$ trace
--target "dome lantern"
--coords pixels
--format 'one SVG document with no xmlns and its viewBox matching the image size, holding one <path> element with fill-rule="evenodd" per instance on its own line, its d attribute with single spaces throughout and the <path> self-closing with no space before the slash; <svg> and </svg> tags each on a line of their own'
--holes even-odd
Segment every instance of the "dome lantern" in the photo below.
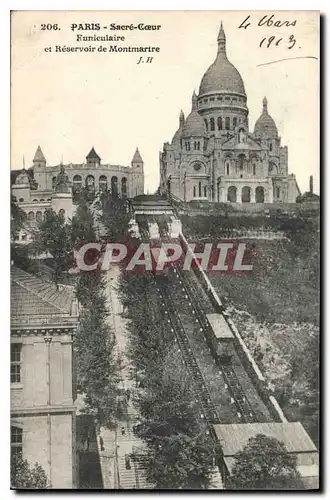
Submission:
<svg viewBox="0 0 330 500">
<path fill-rule="evenodd" d="M 226 54 L 226 38 L 224 30 L 222 20 L 221 22 L 218 37 L 217 39 L 218 43 L 218 53 L 220 53 L 221 52 Z"/>
</svg>

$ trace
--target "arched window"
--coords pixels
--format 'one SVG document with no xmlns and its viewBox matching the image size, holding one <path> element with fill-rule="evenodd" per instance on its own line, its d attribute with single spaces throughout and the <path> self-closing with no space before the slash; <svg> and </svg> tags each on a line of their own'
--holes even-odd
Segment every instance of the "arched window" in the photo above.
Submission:
<svg viewBox="0 0 330 500">
<path fill-rule="evenodd" d="M 44 202 L 45 200 L 44 199 L 40 199 L 40 202 Z"/>
<path fill-rule="evenodd" d="M 227 160 L 226 167 L 226 175 L 229 175 L 230 169 L 230 165 L 228 161 Z"/>
<path fill-rule="evenodd" d="M 204 186 L 204 197 L 207 197 L 207 186 Z"/>
<path fill-rule="evenodd" d="M 244 163 L 245 157 L 242 153 L 241 155 L 239 155 L 238 159 L 239 165 L 239 169 L 242 171 L 244 168 Z"/>
<path fill-rule="evenodd" d="M 88 175 L 86 178 L 85 185 L 86 183 L 86 188 L 89 190 L 94 190 L 95 188 L 95 180 L 93 175 Z"/>
<path fill-rule="evenodd" d="M 186 141 L 185 144 L 186 150 L 189 151 L 190 151 L 190 142 Z"/>
<path fill-rule="evenodd" d="M 264 188 L 262 186 L 258 186 L 256 189 L 256 203 L 264 203 Z"/>
<path fill-rule="evenodd" d="M 57 177 L 55 176 L 53 176 L 52 179 L 52 189 L 55 189 L 56 181 Z"/>
<path fill-rule="evenodd" d="M 222 123 L 222 119 L 223 118 L 219 117 L 217 119 L 217 124 L 218 130 L 222 130 L 223 126 Z"/>
<path fill-rule="evenodd" d="M 269 146 L 269 150 L 272 151 L 272 143 L 270 143 Z"/>
<path fill-rule="evenodd" d="M 253 175 L 256 175 L 256 163 L 253 163 Z"/>
<path fill-rule="evenodd" d="M 196 197 L 196 186 L 194 186 L 193 189 L 193 196 Z"/>
<path fill-rule="evenodd" d="M 33 199 L 33 202 L 37 202 L 38 200 L 37 199 Z M 51 200 L 50 199 L 50 201 L 51 201 Z"/>
<path fill-rule="evenodd" d="M 215 121 L 213 117 L 211 117 L 210 120 L 210 130 L 213 131 L 215 130 Z"/>
<path fill-rule="evenodd" d="M 280 187 L 277 186 L 276 189 L 276 197 L 279 198 L 280 198 Z"/>
<path fill-rule="evenodd" d="M 230 186 L 228 189 L 227 195 L 227 199 L 229 202 L 236 203 L 237 201 L 237 188 L 234 186 Z"/>
<path fill-rule="evenodd" d="M 123 197 L 127 197 L 127 178 L 125 177 L 123 177 L 121 181 L 121 192 Z"/>
<path fill-rule="evenodd" d="M 235 116 L 233 119 L 233 128 L 235 129 L 237 125 L 237 119 Z"/>
<path fill-rule="evenodd" d="M 42 213 L 41 211 L 37 211 L 36 216 L 36 221 L 38 222 L 42 222 Z"/>
<path fill-rule="evenodd" d="M 249 203 L 251 200 L 251 188 L 247 186 L 244 186 L 242 189 L 242 200 L 241 198 L 242 203 Z"/>
<path fill-rule="evenodd" d="M 101 175 L 99 179 L 99 191 L 105 192 L 106 190 L 107 192 L 107 177 L 105 175 Z"/>
<path fill-rule="evenodd" d="M 113 198 L 117 198 L 118 196 L 118 178 L 115 176 L 114 175 L 111 179 L 111 194 Z"/>
<path fill-rule="evenodd" d="M 15 426 L 11 426 L 11 456 L 17 456 L 22 457 L 23 449 L 23 429 L 19 427 Z"/>
<path fill-rule="evenodd" d="M 65 216 L 65 210 L 64 209 L 60 209 L 59 211 L 59 215 L 64 218 Z"/>
<path fill-rule="evenodd" d="M 202 195 L 202 185 L 201 180 L 198 185 L 198 194 L 199 192 L 198 196 L 201 197 Z"/>
<path fill-rule="evenodd" d="M 23 198 L 19 198 L 19 202 L 24 202 L 24 199 Z"/>
<path fill-rule="evenodd" d="M 231 118 L 227 117 L 225 119 L 225 128 L 226 130 L 230 130 L 230 119 Z"/>
<path fill-rule="evenodd" d="M 206 127 L 206 131 L 208 131 L 208 123 L 207 119 L 204 119 L 205 127 Z"/>
<path fill-rule="evenodd" d="M 82 177 L 79 175 L 75 175 L 73 178 L 73 191 L 76 192 L 80 190 L 81 190 L 82 186 Z"/>
<path fill-rule="evenodd" d="M 35 219 L 34 212 L 30 211 L 28 214 L 27 219 L 29 223 L 30 221 L 30 223 L 34 221 Z"/>
</svg>

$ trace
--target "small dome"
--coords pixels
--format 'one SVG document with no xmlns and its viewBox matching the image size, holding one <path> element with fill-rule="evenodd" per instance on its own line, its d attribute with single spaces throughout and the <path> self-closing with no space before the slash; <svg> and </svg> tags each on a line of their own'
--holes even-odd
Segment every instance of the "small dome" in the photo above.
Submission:
<svg viewBox="0 0 330 500">
<path fill-rule="evenodd" d="M 192 99 L 192 111 L 188 116 L 183 126 L 182 133 L 182 137 L 189 137 L 193 136 L 200 137 L 205 135 L 205 130 L 204 121 L 200 114 L 198 113 L 197 108 L 197 97 L 194 91 Z"/>
<path fill-rule="evenodd" d="M 28 185 L 30 184 L 30 180 L 28 175 L 25 169 L 21 172 L 20 172 L 16 178 L 15 183 L 15 185 Z"/>
<path fill-rule="evenodd" d="M 218 53 L 215 61 L 208 69 L 202 78 L 199 90 L 199 96 L 213 92 L 223 92 L 227 91 L 236 93 L 245 94 L 245 89 L 242 77 L 233 64 L 228 61 L 226 50 L 226 39 L 222 24 L 221 22 L 218 38 Z"/>
<path fill-rule="evenodd" d="M 255 124 L 254 130 L 254 134 L 267 137 L 268 138 L 278 138 L 278 131 L 275 122 L 272 117 L 268 113 L 268 102 L 265 96 L 263 102 L 263 111 L 261 115 L 258 119 Z"/>
</svg>

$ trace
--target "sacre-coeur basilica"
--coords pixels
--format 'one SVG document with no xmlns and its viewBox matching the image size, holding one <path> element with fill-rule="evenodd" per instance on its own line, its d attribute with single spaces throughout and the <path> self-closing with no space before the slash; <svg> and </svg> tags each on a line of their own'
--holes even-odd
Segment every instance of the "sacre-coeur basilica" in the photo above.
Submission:
<svg viewBox="0 0 330 500">
<path fill-rule="evenodd" d="M 295 203 L 300 191 L 294 174 L 288 174 L 288 146 L 282 146 L 277 127 L 269 111 L 271 105 L 265 96 L 261 104 L 262 111 L 251 132 L 249 128 L 249 112 L 243 78 L 235 67 L 228 59 L 226 49 L 226 37 L 222 22 L 217 39 L 218 49 L 215 60 L 207 70 L 201 80 L 198 95 L 194 92 L 192 96 L 192 105 L 190 114 L 185 119 L 184 112 L 180 113 L 179 126 L 170 143 L 166 142 L 160 155 L 160 189 L 162 193 L 168 193 L 188 202 L 193 200 L 232 203 L 273 203 L 278 202 Z"/>
</svg>

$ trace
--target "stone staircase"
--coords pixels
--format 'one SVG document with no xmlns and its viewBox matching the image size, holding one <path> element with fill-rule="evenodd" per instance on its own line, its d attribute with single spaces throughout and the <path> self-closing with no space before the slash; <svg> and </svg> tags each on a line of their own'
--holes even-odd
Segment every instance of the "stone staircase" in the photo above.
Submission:
<svg viewBox="0 0 330 500">
<path fill-rule="evenodd" d="M 138 464 L 134 464 L 133 460 L 130 461 L 131 465 L 131 469 L 126 469 L 125 462 L 125 457 L 118 457 L 118 466 L 120 486 L 123 489 L 151 489 L 147 482 L 143 474 L 143 470 Z"/>
</svg>

